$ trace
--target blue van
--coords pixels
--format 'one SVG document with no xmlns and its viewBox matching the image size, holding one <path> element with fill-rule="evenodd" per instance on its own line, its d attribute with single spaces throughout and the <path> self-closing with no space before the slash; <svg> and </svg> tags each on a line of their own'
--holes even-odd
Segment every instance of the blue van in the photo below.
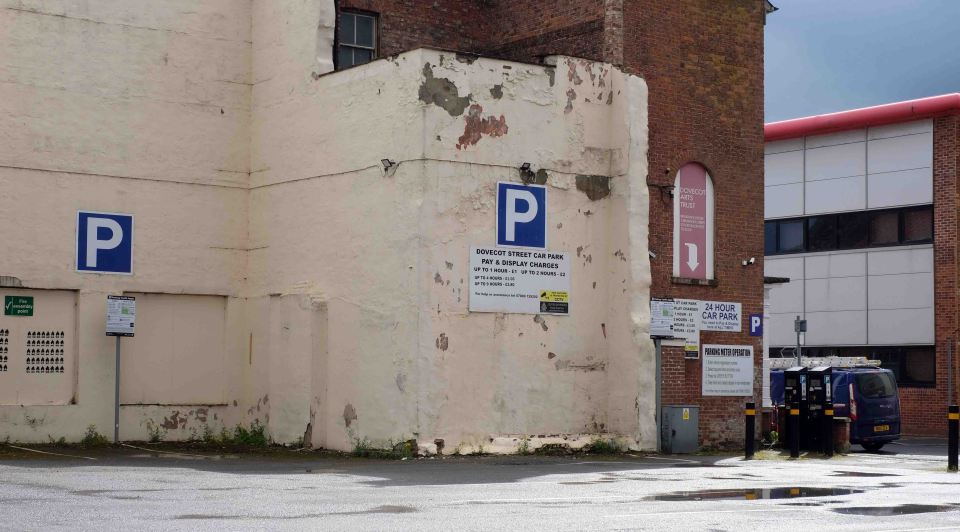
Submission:
<svg viewBox="0 0 960 532">
<path fill-rule="evenodd" d="M 850 417 L 850 444 L 860 444 L 867 451 L 878 451 L 887 443 L 900 439 L 901 426 L 899 394 L 894 375 L 891 370 L 870 366 L 843 368 L 833 368 L 833 381 L 832 388 L 835 417 Z M 771 401 L 780 407 L 784 407 L 784 370 L 771 370 Z"/>
</svg>

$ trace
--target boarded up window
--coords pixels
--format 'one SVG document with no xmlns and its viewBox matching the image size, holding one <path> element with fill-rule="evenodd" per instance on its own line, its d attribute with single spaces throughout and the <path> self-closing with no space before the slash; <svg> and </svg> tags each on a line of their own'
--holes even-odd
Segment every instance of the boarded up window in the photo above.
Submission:
<svg viewBox="0 0 960 532">
<path fill-rule="evenodd" d="M 0 317 L 0 405 L 60 405 L 73 403 L 77 377 L 76 356 L 76 309 L 77 295 L 75 291 L 46 290 L 0 289 L 0 300 L 5 305 Z"/>
<path fill-rule="evenodd" d="M 221 404 L 225 402 L 225 335 L 226 297 L 210 296 L 128 293 L 137 299 L 136 337 L 123 339 L 121 367 L 121 404 Z"/>
</svg>

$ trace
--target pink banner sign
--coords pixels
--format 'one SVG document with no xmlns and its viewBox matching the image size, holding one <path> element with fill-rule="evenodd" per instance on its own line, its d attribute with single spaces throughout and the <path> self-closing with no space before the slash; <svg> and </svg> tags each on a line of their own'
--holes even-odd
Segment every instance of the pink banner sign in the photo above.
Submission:
<svg viewBox="0 0 960 532">
<path fill-rule="evenodd" d="M 708 188 L 708 178 L 706 170 L 702 165 L 695 163 L 687 163 L 679 169 L 677 191 L 675 195 L 678 205 L 675 229 L 678 233 L 678 246 L 673 252 L 679 256 L 679 276 L 684 278 L 699 279 L 709 279 L 707 264 L 708 253 L 712 254 L 712 250 L 708 249 L 708 203 L 711 199 L 711 192 Z"/>
</svg>

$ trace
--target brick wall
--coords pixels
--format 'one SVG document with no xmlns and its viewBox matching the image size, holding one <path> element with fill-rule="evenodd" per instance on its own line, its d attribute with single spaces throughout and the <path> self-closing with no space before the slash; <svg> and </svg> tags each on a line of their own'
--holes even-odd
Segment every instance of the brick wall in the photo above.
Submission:
<svg viewBox="0 0 960 532">
<path fill-rule="evenodd" d="M 623 19 L 624 34 L 623 51 L 625 69 L 644 77 L 649 87 L 650 150 L 648 183 L 672 186 L 679 166 L 689 161 L 701 162 L 709 171 L 715 188 L 715 286 L 691 286 L 672 282 L 673 199 L 656 187 L 650 187 L 650 247 L 658 256 L 652 260 L 653 296 L 741 302 L 744 315 L 763 312 L 763 6 L 760 0 L 680 0 L 674 1 L 644 0 L 625 3 Z M 663 404 L 699 404 L 701 443 L 709 447 L 730 447 L 742 445 L 743 403 L 750 398 L 701 398 L 701 362 L 685 360 L 680 347 L 662 349 Z M 761 339 L 749 337 L 746 322 L 742 333 L 703 332 L 700 342 L 754 346 L 757 402 L 760 398 Z M 743 268 L 742 259 L 756 257 L 756 264 Z"/>
<path fill-rule="evenodd" d="M 602 61 L 606 55 L 616 56 L 621 24 L 617 7 L 622 0 L 566 0 L 545 3 L 541 0 L 445 0 L 441 2 L 428 2 L 421 0 L 338 0 L 338 10 L 360 10 L 379 13 L 379 56 L 391 55 L 419 47 L 431 47 L 476 53 L 487 56 L 519 61 L 537 63 L 546 55 L 569 55 Z M 605 36 L 605 24 L 610 20 L 610 38 Z"/>
<path fill-rule="evenodd" d="M 921 435 L 944 435 L 946 428 L 947 381 L 948 377 L 947 350 L 951 342 L 957 339 L 957 275 L 958 189 L 957 176 L 960 165 L 960 116 L 947 116 L 934 119 L 934 160 L 933 173 L 934 195 L 934 285 L 937 380 L 936 388 L 920 388 L 900 387 L 903 430 L 904 434 Z M 955 353 L 954 360 L 959 359 Z"/>
<path fill-rule="evenodd" d="M 605 0 L 564 0 L 553 2 L 544 2 L 540 0 L 499 0 L 487 12 L 490 22 L 490 39 L 483 51 L 485 55 L 529 62 L 538 62 L 541 57 L 552 54 L 569 55 L 596 60 L 604 60 Z"/>
<path fill-rule="evenodd" d="M 485 14 L 488 9 L 483 6 L 484 2 L 473 0 L 452 0 L 434 1 L 412 0 L 337 0 L 338 12 L 345 10 L 359 10 L 377 13 L 379 17 L 378 56 L 383 57 L 422 47 L 429 47 L 462 51 L 477 52 L 482 48 L 480 43 L 485 42 Z"/>
</svg>

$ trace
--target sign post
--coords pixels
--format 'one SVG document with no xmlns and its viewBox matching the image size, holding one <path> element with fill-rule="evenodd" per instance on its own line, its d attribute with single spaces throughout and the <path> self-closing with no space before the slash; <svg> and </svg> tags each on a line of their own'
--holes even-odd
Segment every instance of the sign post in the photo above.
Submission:
<svg viewBox="0 0 960 532">
<path fill-rule="evenodd" d="M 107 304 L 106 336 L 115 336 L 115 408 L 114 443 L 119 443 L 119 420 L 120 398 L 120 364 L 121 344 L 120 339 L 124 336 L 133 337 L 136 311 L 136 302 L 134 297 L 107 295 Z"/>
<path fill-rule="evenodd" d="M 795 324 L 796 340 L 796 362 L 797 366 L 802 366 L 801 339 L 801 333 L 807 332 L 807 320 L 801 320 L 799 316 L 797 316 L 794 323 Z"/>
</svg>

